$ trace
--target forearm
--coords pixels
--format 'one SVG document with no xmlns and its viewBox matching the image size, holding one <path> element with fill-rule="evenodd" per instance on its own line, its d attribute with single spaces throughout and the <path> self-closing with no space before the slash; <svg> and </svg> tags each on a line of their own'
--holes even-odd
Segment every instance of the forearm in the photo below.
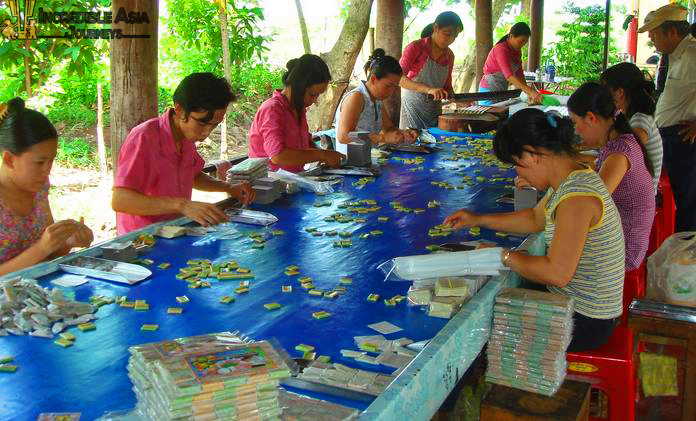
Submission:
<svg viewBox="0 0 696 421">
<path fill-rule="evenodd" d="M 403 75 L 400 80 L 400 86 L 406 89 L 422 93 L 427 93 L 431 87 L 427 85 L 416 82 L 410 79 Z"/>
<path fill-rule="evenodd" d="M 510 269 L 522 277 L 542 284 L 563 287 L 569 282 L 573 274 L 568 275 L 568 271 L 563 262 L 553 262 L 549 256 L 532 256 L 522 252 L 511 252 L 505 263 Z"/>
<path fill-rule="evenodd" d="M 183 198 L 175 197 L 148 196 L 131 189 L 117 187 L 113 188 L 112 205 L 113 211 L 134 215 L 139 215 L 144 216 L 151 215 L 174 214 L 172 213 L 180 214 L 183 207 L 188 200 Z"/>
<path fill-rule="evenodd" d="M 526 81 L 521 79 L 519 76 L 515 75 L 511 75 L 508 79 L 507 77 L 508 82 L 517 88 L 528 94 L 530 94 L 537 91 L 534 88 L 527 85 Z"/>
<path fill-rule="evenodd" d="M 482 214 L 477 216 L 477 226 L 499 231 L 523 234 L 528 234 L 541 231 L 541 228 L 538 227 L 534 217 L 534 212 L 532 208 L 514 212 L 493 214 Z"/>
<path fill-rule="evenodd" d="M 285 148 L 281 153 L 271 158 L 271 162 L 276 165 L 283 166 L 300 166 L 312 162 L 321 161 L 321 150 L 313 148 L 303 149 L 299 149 Z"/>
<path fill-rule="evenodd" d="M 1 264 L 0 265 L 0 276 L 26 268 L 36 264 L 42 261 L 48 257 L 36 243 L 15 257 Z"/>
<path fill-rule="evenodd" d="M 194 178 L 193 187 L 197 190 L 209 192 L 227 192 L 229 193 L 231 185 L 225 181 L 219 180 L 210 176 L 205 173 L 201 172 Z"/>
</svg>

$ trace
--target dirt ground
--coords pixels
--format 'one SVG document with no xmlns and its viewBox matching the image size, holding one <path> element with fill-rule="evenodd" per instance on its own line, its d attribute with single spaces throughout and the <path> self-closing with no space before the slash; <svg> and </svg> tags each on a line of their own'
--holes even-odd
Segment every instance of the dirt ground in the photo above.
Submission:
<svg viewBox="0 0 696 421">
<path fill-rule="evenodd" d="M 115 214 L 111 207 L 111 200 L 113 177 L 113 173 L 109 172 L 104 178 L 97 170 L 68 168 L 62 167 L 56 164 L 53 168 L 50 177 L 52 187 L 49 196 L 52 212 L 55 220 L 70 219 L 78 220 L 83 217 L 86 224 L 94 231 L 95 243 L 116 237 L 116 221 Z M 231 157 L 246 154 L 246 140 L 242 129 L 232 128 L 228 133 L 228 145 L 227 156 Z M 199 154 L 207 161 L 219 158 L 220 142 L 219 128 L 207 140 L 198 145 Z M 194 190 L 192 199 L 207 202 L 215 202 L 225 198 L 225 193 L 208 193 Z"/>
</svg>

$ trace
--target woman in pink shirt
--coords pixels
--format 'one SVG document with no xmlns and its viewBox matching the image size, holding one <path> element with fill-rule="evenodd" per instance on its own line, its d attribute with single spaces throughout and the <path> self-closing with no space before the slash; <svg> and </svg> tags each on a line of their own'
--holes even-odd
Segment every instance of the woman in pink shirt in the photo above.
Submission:
<svg viewBox="0 0 696 421">
<path fill-rule="evenodd" d="M 58 135 L 56 129 L 44 115 L 36 111 L 24 108 L 24 101 L 17 97 L 6 104 L 0 104 L 0 152 L 2 156 L 2 166 L 0 166 L 0 276 L 31 266 L 45 260 L 67 254 L 74 247 L 88 247 L 93 239 L 92 231 L 80 221 L 68 220 L 54 222 L 48 200 L 49 176 L 57 151 L 58 143 Z"/>
<path fill-rule="evenodd" d="M 283 90 L 274 92 L 272 97 L 264 102 L 257 111 L 249 131 L 248 157 L 270 158 L 269 167 L 272 170 L 282 169 L 296 173 L 302 171 L 305 164 L 318 161 L 333 167 L 339 167 L 343 155 L 335 151 L 318 149 L 312 144 L 306 117 L 306 108 L 315 103 L 320 95 L 326 90 L 331 79 L 328 67 L 322 59 L 316 55 L 306 54 L 297 59 L 292 59 L 286 64 L 287 70 L 282 78 L 284 86 Z"/>
<path fill-rule="evenodd" d="M 646 253 L 655 212 L 655 202 L 652 176 L 653 168 L 643 143 L 638 141 L 625 115 L 618 112 L 608 87 L 592 82 L 584 84 L 569 97 L 568 104 L 569 114 L 575 125 L 575 131 L 583 140 L 584 146 L 599 149 L 599 155 L 595 169 L 604 182 L 615 203 L 621 217 L 623 227 L 626 253 L 625 266 L 626 272 L 636 269 L 641 265 Z"/>
<path fill-rule="evenodd" d="M 535 89 L 527 84 L 524 75 L 521 59 L 521 50 L 527 43 L 531 34 L 531 28 L 524 22 L 518 22 L 511 27 L 510 32 L 499 40 L 489 53 L 483 68 L 483 75 L 478 90 L 482 92 L 507 90 L 510 85 L 525 92 L 529 97 L 531 103 L 541 103 L 541 96 Z M 489 104 L 488 100 L 481 103 Z"/>
<path fill-rule="evenodd" d="M 452 86 L 452 71 L 454 63 L 454 54 L 449 47 L 463 29 L 462 21 L 456 13 L 449 11 L 438 14 L 434 23 L 429 25 L 422 31 L 420 40 L 413 41 L 405 48 L 400 61 L 404 74 L 399 82 L 402 88 L 400 123 L 400 129 L 416 128 L 420 129 L 432 127 L 437 125 L 437 118 L 441 112 L 441 100 L 445 99 L 454 94 Z"/>
</svg>

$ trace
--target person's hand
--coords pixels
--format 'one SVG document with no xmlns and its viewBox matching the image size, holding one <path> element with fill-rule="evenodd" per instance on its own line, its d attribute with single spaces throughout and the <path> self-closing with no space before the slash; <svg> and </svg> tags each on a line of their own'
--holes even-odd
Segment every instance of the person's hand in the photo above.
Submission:
<svg viewBox="0 0 696 421">
<path fill-rule="evenodd" d="M 182 205 L 181 213 L 203 226 L 215 225 L 227 221 L 228 217 L 223 211 L 213 204 L 188 200 Z"/>
<path fill-rule="evenodd" d="M 542 96 L 538 91 L 534 90 L 533 92 L 528 95 L 528 102 L 530 105 L 535 104 L 541 104 L 542 102 Z"/>
<path fill-rule="evenodd" d="M 413 129 L 405 129 L 407 130 L 402 130 L 404 141 L 407 143 L 414 143 L 418 138 L 420 134 L 419 130 Z"/>
<path fill-rule="evenodd" d="M 75 222 L 75 227 L 76 229 L 72 236 L 69 237 L 66 241 L 66 246 L 69 246 L 70 248 L 77 247 L 89 247 L 94 239 L 94 236 L 92 230 L 84 224 L 84 219 L 85 218 L 81 217 L 79 222 Z"/>
<path fill-rule="evenodd" d="M 48 256 L 65 247 L 68 239 L 76 233 L 78 223 L 73 220 L 63 220 L 52 224 L 47 227 L 42 234 L 37 244 L 43 255 Z"/>
<path fill-rule="evenodd" d="M 687 126 L 680 130 L 678 134 L 683 135 L 682 142 L 693 144 L 696 140 L 696 122 L 691 123 L 689 122 L 681 122 L 681 124 L 685 124 Z"/>
<path fill-rule="evenodd" d="M 345 156 L 338 152 L 330 150 L 324 150 L 321 157 L 320 161 L 333 168 L 339 168 L 341 165 L 341 160 L 345 158 Z"/>
<path fill-rule="evenodd" d="M 522 177 L 517 176 L 516 178 L 515 176 L 514 183 L 515 187 L 519 188 L 532 187 L 531 185 L 527 180 Z"/>
<path fill-rule="evenodd" d="M 438 101 L 449 98 L 449 94 L 445 89 L 441 88 L 429 88 L 427 92 L 428 94 L 433 96 L 434 100 Z"/>
<path fill-rule="evenodd" d="M 444 220 L 444 224 L 448 225 L 456 230 L 473 226 L 475 226 L 478 224 L 477 217 L 478 215 L 472 212 L 468 211 L 464 209 L 461 209 L 450 215 Z"/>
<path fill-rule="evenodd" d="M 247 182 L 243 182 L 235 184 L 231 184 L 228 193 L 231 196 L 236 198 L 240 200 L 244 206 L 249 205 L 253 201 L 255 197 L 255 193 L 253 190 L 251 185 Z"/>
<path fill-rule="evenodd" d="M 383 143 L 388 144 L 397 144 L 401 143 L 405 140 L 404 133 L 400 130 L 391 130 L 382 134 Z"/>
</svg>

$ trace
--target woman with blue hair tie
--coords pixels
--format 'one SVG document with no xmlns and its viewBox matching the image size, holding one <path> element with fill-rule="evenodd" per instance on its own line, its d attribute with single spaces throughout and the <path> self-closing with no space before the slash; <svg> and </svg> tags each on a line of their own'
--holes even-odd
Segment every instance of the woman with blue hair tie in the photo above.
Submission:
<svg viewBox="0 0 696 421">
<path fill-rule="evenodd" d="M 503 264 L 523 277 L 538 284 L 549 292 L 573 297 L 575 304 L 573 339 L 567 351 L 580 351 L 598 348 L 607 342 L 622 312 L 624 271 L 624 245 L 621 221 L 618 211 L 602 179 L 593 169 L 577 162 L 573 125 L 569 119 L 535 109 L 525 109 L 514 114 L 497 132 L 493 145 L 498 160 L 514 165 L 518 174 L 539 190 L 547 190 L 545 197 L 533 208 L 508 213 L 476 214 L 467 210 L 460 210 L 446 218 L 445 223 L 457 229 L 477 226 L 499 231 L 523 234 L 542 233 L 547 249 L 546 256 L 532 256 L 520 251 L 503 250 L 501 258 Z"/>
</svg>

